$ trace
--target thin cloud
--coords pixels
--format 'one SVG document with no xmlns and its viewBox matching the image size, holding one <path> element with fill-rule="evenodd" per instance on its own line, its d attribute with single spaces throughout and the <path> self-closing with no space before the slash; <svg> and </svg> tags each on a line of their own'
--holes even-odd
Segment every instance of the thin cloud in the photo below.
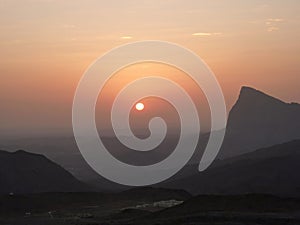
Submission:
<svg viewBox="0 0 300 225">
<path fill-rule="evenodd" d="M 128 40 L 128 39 L 132 39 L 134 37 L 130 36 L 122 36 L 121 39 Z"/>
<path fill-rule="evenodd" d="M 223 33 L 217 32 L 212 33 L 210 32 L 199 32 L 191 34 L 194 36 L 211 36 L 220 35 Z"/>
<path fill-rule="evenodd" d="M 272 22 L 283 22 L 284 20 L 285 19 L 276 18 L 274 19 L 272 18 L 268 19 L 267 20 L 267 21 Z"/>
<path fill-rule="evenodd" d="M 272 32 L 280 30 L 279 24 L 285 22 L 285 20 L 281 18 L 268 18 L 270 19 L 266 19 L 265 24 L 268 32 Z"/>
</svg>

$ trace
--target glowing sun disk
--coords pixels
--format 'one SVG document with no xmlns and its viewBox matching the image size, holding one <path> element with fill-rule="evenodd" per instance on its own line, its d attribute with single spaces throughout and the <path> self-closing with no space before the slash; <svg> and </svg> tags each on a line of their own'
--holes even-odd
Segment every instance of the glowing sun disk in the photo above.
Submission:
<svg viewBox="0 0 300 225">
<path fill-rule="evenodd" d="M 136 107 L 136 109 L 140 111 L 144 109 L 144 104 L 142 103 L 137 103 L 135 107 Z"/>
</svg>

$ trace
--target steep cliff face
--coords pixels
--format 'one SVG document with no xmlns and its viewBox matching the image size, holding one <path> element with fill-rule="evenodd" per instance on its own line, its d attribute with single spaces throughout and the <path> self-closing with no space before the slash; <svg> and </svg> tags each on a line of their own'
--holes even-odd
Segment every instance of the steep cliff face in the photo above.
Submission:
<svg viewBox="0 0 300 225">
<path fill-rule="evenodd" d="M 248 87 L 242 87 L 239 98 L 229 114 L 227 130 L 222 149 L 219 156 L 221 159 L 243 154 L 255 150 L 259 148 L 266 147 L 290 141 L 296 139 L 300 139 L 300 105 L 295 103 L 286 103 L 252 88 Z"/>
</svg>

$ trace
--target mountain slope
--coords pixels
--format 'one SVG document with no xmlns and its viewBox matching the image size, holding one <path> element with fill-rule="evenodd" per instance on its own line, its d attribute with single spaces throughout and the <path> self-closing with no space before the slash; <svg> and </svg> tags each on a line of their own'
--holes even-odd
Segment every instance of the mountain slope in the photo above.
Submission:
<svg viewBox="0 0 300 225">
<path fill-rule="evenodd" d="M 214 165 L 205 171 L 191 176 L 164 184 L 164 187 L 180 188 L 188 191 L 194 194 L 234 194 L 257 193 L 266 193 L 289 196 L 300 196 L 300 173 L 297 172 L 300 171 L 300 140 L 291 142 L 262 149 L 244 155 L 221 161 L 216 161 Z"/>
<path fill-rule="evenodd" d="M 246 153 L 260 148 L 282 143 L 297 139 L 300 139 L 300 105 L 295 103 L 286 103 L 252 88 L 248 87 L 242 87 L 239 98 L 230 112 L 228 120 L 228 124 L 223 145 L 218 158 L 227 158 Z"/>
<path fill-rule="evenodd" d="M 11 153 L 4 151 L 0 151 L 0 193 L 27 193 L 50 192 L 68 192 L 88 190 L 87 186 L 77 180 L 68 172 L 58 165 L 41 155 L 30 153 L 20 150 L 13 153 Z"/>
</svg>

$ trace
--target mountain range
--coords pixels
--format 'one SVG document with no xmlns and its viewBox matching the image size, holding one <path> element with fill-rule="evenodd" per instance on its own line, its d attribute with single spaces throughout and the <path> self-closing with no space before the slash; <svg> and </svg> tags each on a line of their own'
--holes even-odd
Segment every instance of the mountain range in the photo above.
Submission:
<svg viewBox="0 0 300 225">
<path fill-rule="evenodd" d="M 300 140 L 296 140 L 290 142 L 260 149 L 253 152 L 227 159 L 215 161 L 213 165 L 204 172 L 198 173 L 179 179 L 169 181 L 162 185 L 169 188 L 184 189 L 195 195 L 202 194 L 220 194 L 225 195 L 240 194 L 257 193 L 272 194 L 280 196 L 296 197 L 300 197 L 300 173 L 297 172 L 300 171 Z"/>
<path fill-rule="evenodd" d="M 272 175 L 278 166 L 276 166 L 278 157 L 272 157 L 275 155 L 274 150 L 268 149 L 268 157 L 264 159 L 264 164 L 268 163 L 272 169 L 267 170 L 261 165 L 262 161 L 253 160 L 254 155 L 261 154 L 256 150 L 269 147 L 294 140 L 300 140 L 300 105 L 296 103 L 286 103 L 253 88 L 247 87 L 242 87 L 237 101 L 229 113 L 228 124 L 223 145 L 218 155 L 218 159 L 208 170 L 203 173 L 199 174 L 197 168 L 200 159 L 210 134 L 201 135 L 198 147 L 197 152 L 186 167 L 180 172 L 161 186 L 166 187 L 184 188 L 195 194 L 204 193 L 209 193 L 208 188 L 213 193 L 230 193 L 227 186 L 227 182 L 223 179 L 224 184 L 216 186 L 212 184 L 222 184 L 221 176 L 233 175 L 237 178 L 231 185 L 238 185 L 237 192 L 251 192 L 249 182 L 244 181 L 244 187 L 248 187 L 248 189 L 243 189 L 241 184 L 235 182 L 242 182 L 238 177 L 246 178 L 242 172 L 242 168 L 250 173 L 252 166 L 257 174 L 265 172 L 265 176 Z M 14 140 L 10 143 L 2 143 L 2 147 L 11 151 L 17 148 L 24 149 L 47 156 L 51 161 L 35 154 L 31 154 L 20 151 L 15 153 L 7 153 L 1 152 L 0 157 L 1 164 L 0 167 L 1 175 L 0 179 L 7 183 L 0 188 L 5 192 L 33 191 L 72 190 L 82 186 L 73 176 L 80 180 L 93 186 L 97 186 L 97 190 L 114 191 L 128 189 L 128 188 L 108 181 L 93 171 L 83 159 L 76 145 L 74 138 L 62 138 L 55 138 Z M 27 184 L 23 179 L 20 186 L 12 177 L 23 177 L 29 176 Z M 63 170 L 63 167 L 70 172 L 64 171 L 60 173 L 62 177 L 53 177 L 52 171 Z M 22 155 L 30 161 L 26 164 L 27 171 L 19 169 L 23 167 L 24 161 L 19 159 Z M 289 154 L 290 160 L 284 161 L 286 164 L 294 162 L 297 156 L 293 160 L 293 154 Z M 40 185 L 34 180 L 37 177 L 43 181 Z M 196 185 L 188 181 L 199 178 Z M 255 180 L 255 174 L 252 170 L 250 178 Z M 292 148 L 290 144 L 285 151 L 290 152 Z M 215 179 L 216 172 L 221 180 Z M 209 180 L 205 186 L 202 180 Z M 254 185 L 253 190 L 257 190 L 257 185 Z M 281 193 L 287 191 L 282 187 Z M 152 157 L 155 159 L 160 157 L 156 155 Z M 247 160 L 243 157 L 250 157 L 251 159 Z M 30 162 L 35 157 L 35 163 Z M 53 163 L 52 161 L 58 163 L 61 167 Z M 215 188 L 209 188 L 209 183 Z M 12 161 L 9 165 L 7 158 Z M 258 171 L 259 165 L 261 166 L 261 171 Z M 21 162 L 14 162 L 18 159 Z M 186 183 L 186 186 L 179 183 Z M 297 152 L 295 145 L 293 148 Z M 75 185 L 70 185 L 73 181 Z M 247 154 L 253 152 L 253 155 Z M 63 183 L 61 180 L 67 180 Z M 297 192 L 294 189 L 292 193 Z M 237 169 L 236 173 L 232 172 Z M 29 174 L 25 176 L 25 172 Z M 218 186 L 218 190 L 214 189 Z M 45 173 L 48 175 L 41 175 Z M 30 184 L 32 181 L 34 185 Z"/>
</svg>

